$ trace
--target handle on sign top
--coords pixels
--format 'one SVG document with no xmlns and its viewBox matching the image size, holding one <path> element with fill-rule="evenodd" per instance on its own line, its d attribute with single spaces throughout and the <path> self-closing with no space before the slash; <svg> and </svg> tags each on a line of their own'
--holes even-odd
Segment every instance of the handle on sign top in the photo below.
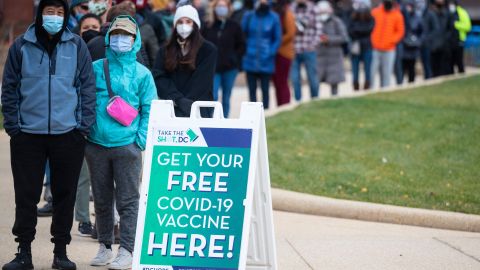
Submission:
<svg viewBox="0 0 480 270">
<path fill-rule="evenodd" d="M 190 118 L 199 119 L 201 118 L 200 108 L 214 108 L 213 117 L 211 118 L 216 119 L 224 119 L 223 110 L 222 104 L 220 102 L 212 101 L 197 101 L 192 104 Z"/>
</svg>

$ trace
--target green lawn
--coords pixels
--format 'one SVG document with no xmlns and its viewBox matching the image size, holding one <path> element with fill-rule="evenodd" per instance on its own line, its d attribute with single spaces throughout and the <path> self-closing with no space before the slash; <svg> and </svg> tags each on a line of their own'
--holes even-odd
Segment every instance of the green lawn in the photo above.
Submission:
<svg viewBox="0 0 480 270">
<path fill-rule="evenodd" d="M 457 80 L 438 85 L 397 92 L 376 94 L 358 98 L 314 102 L 304 105 L 293 111 L 282 113 L 267 120 L 267 129 L 272 186 L 279 188 L 337 198 L 414 207 L 480 214 L 480 75 L 473 78 Z"/>
</svg>

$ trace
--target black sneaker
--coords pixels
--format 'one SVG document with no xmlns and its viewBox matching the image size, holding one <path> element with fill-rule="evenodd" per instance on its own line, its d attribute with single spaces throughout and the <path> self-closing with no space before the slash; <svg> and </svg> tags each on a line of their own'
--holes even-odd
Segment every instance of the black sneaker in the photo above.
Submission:
<svg viewBox="0 0 480 270">
<path fill-rule="evenodd" d="M 64 256 L 59 256 L 55 255 L 53 260 L 52 267 L 53 269 L 68 270 L 76 270 L 76 265 L 74 262 L 70 261 L 66 255 Z"/>
<path fill-rule="evenodd" d="M 93 227 L 91 222 L 80 222 L 78 226 L 78 231 L 80 236 L 85 237 L 89 237 L 91 236 L 93 231 Z"/>
<path fill-rule="evenodd" d="M 53 212 L 53 206 L 52 202 L 48 202 L 41 208 L 37 209 L 37 216 L 41 217 L 45 217 L 52 216 Z"/>
<path fill-rule="evenodd" d="M 18 248 L 18 253 L 16 253 L 16 257 L 10 262 L 6 264 L 2 267 L 2 270 L 29 270 L 34 269 L 32 262 L 32 256 L 30 252 L 24 249 Z"/>
</svg>

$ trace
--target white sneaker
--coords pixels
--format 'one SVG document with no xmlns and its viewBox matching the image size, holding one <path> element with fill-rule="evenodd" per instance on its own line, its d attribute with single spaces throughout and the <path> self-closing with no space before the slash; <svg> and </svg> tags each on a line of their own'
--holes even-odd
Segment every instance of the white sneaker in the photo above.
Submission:
<svg viewBox="0 0 480 270">
<path fill-rule="evenodd" d="M 118 252 L 117 256 L 109 266 L 108 269 L 121 270 L 130 269 L 132 266 L 132 262 L 133 258 L 131 253 L 122 247 L 120 247 L 118 251 Z"/>
<path fill-rule="evenodd" d="M 90 265 L 93 266 L 104 266 L 108 264 L 112 261 L 113 255 L 113 253 L 111 249 L 107 249 L 105 245 L 102 243 L 100 246 L 96 256 L 91 262 Z"/>
</svg>

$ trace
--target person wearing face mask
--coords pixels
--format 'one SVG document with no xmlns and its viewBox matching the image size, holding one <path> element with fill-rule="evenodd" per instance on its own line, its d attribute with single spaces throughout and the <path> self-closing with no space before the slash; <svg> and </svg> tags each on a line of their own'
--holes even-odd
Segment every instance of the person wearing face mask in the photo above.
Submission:
<svg viewBox="0 0 480 270">
<path fill-rule="evenodd" d="M 191 107 L 194 101 L 213 101 L 213 82 L 217 60 L 217 50 L 214 44 L 204 39 L 200 33 L 201 25 L 197 10 L 189 4 L 177 7 L 174 19 L 173 26 L 175 30 L 166 45 L 160 48 L 153 70 L 155 81 L 157 88 L 159 99 L 171 100 L 174 102 L 175 114 L 178 117 L 190 117 Z M 211 117 L 211 109 L 202 107 L 201 112 L 202 117 Z"/>
<path fill-rule="evenodd" d="M 232 4 L 233 12 L 231 16 L 231 19 L 235 21 L 240 25 L 241 25 L 244 16 L 247 11 L 250 11 L 254 9 L 254 1 L 252 0 L 234 0 Z"/>
<path fill-rule="evenodd" d="M 368 90 L 370 87 L 370 74 L 372 55 L 372 47 L 370 39 L 370 36 L 374 26 L 374 21 L 371 15 L 371 4 L 369 0 L 357 0 L 353 2 L 353 11 L 350 18 L 348 27 L 349 34 L 351 41 L 350 51 L 352 67 L 353 87 L 354 91 L 358 91 L 360 88 L 359 78 L 360 72 L 360 63 L 363 62 L 365 80 L 364 83 L 364 90 Z"/>
<path fill-rule="evenodd" d="M 99 35 L 100 33 L 101 21 L 100 17 L 94 14 L 89 13 L 82 17 L 82 18 L 79 23 L 79 33 L 83 40 L 87 43 L 92 39 Z"/>
<path fill-rule="evenodd" d="M 224 116 L 227 118 L 229 114 L 231 93 L 241 64 L 241 58 L 245 50 L 245 42 L 241 26 L 236 22 L 230 19 L 229 15 L 231 14 L 232 8 L 231 4 L 229 0 L 213 0 L 207 12 L 206 26 L 202 31 L 202 35 L 209 41 L 218 47 L 218 55 L 214 80 L 213 93 L 213 98 L 215 101 L 219 99 L 219 88 L 222 87 L 222 101 Z"/>
<path fill-rule="evenodd" d="M 78 182 L 75 205 L 75 219 L 78 223 L 78 235 L 84 237 L 90 237 L 93 231 L 93 226 L 90 220 L 90 203 L 89 205 L 90 197 L 90 177 L 88 167 L 84 159 L 82 166 Z M 101 20 L 99 16 L 89 13 L 81 18 L 79 22 L 80 35 L 85 42 L 86 43 L 94 37 L 98 36 L 100 30 Z"/>
<path fill-rule="evenodd" d="M 392 0 L 383 0 L 382 4 L 372 10 L 372 15 L 374 19 L 375 23 L 371 36 L 371 41 L 373 49 L 371 69 L 371 81 L 373 86 L 374 79 L 377 72 L 380 72 L 380 87 L 389 87 L 394 67 L 396 51 L 396 47 L 402 39 L 404 35 L 404 18 L 397 4 Z"/>
<path fill-rule="evenodd" d="M 430 55 L 431 57 L 431 46 L 436 38 L 440 27 L 438 19 L 431 9 L 428 6 L 427 0 L 415 0 L 415 7 L 416 13 L 419 13 L 422 17 L 422 25 L 424 36 L 423 34 L 422 44 L 420 50 L 420 54 L 423 70 L 424 75 L 424 79 L 428 79 L 433 76 Z"/>
<path fill-rule="evenodd" d="M 106 19 L 107 15 L 107 11 L 112 7 L 112 0 L 90 0 L 88 3 L 89 12 L 101 17 L 102 21 L 103 22 L 107 21 Z"/>
<path fill-rule="evenodd" d="M 89 51 L 93 62 L 94 61 L 105 58 L 106 56 L 106 50 L 105 37 L 111 24 L 111 21 L 116 17 L 120 15 L 125 15 L 134 16 L 135 11 L 128 2 L 123 2 L 112 7 L 107 11 L 106 22 L 101 26 L 99 35 L 90 40 L 87 45 Z M 144 47 L 142 46 L 139 52 L 137 52 L 137 61 L 142 64 L 148 67 L 148 55 Z"/>
<path fill-rule="evenodd" d="M 345 81 L 345 73 L 343 61 L 343 50 L 342 45 L 348 40 L 348 36 L 345 25 L 340 18 L 336 17 L 333 13 L 333 9 L 328 1 L 320 1 L 317 5 L 320 20 L 322 21 L 322 33 L 319 38 L 320 42 L 317 48 L 317 70 L 320 82 L 324 82 L 330 84 L 331 88 L 331 95 L 335 97 L 338 93 L 338 83 Z"/>
<path fill-rule="evenodd" d="M 88 13 L 89 13 L 89 8 L 88 4 L 89 0 L 72 0 L 70 6 L 70 14 L 68 22 L 67 28 L 73 32 L 78 34 L 79 32 L 78 26 L 80 21 L 82 17 Z"/>
<path fill-rule="evenodd" d="M 430 46 L 431 50 L 431 64 L 433 77 L 451 74 L 453 73 L 452 60 L 452 50 L 451 45 L 454 38 L 454 27 L 453 18 L 448 9 L 448 3 L 444 0 L 432 0 L 431 9 L 435 15 L 439 26 L 438 31 Z"/>
<path fill-rule="evenodd" d="M 317 70 L 317 65 L 316 48 L 319 42 L 319 37 L 321 33 L 322 23 L 319 18 L 315 4 L 309 0 L 296 0 L 291 7 L 294 13 L 296 26 L 296 34 L 294 42 L 295 52 L 295 57 L 293 60 L 290 72 L 290 78 L 294 91 L 294 96 L 296 101 L 300 101 L 302 98 L 301 83 L 301 66 L 304 65 L 310 90 L 310 96 L 312 99 L 318 97 L 319 93 L 319 84 Z"/>
<path fill-rule="evenodd" d="M 466 39 L 467 34 L 471 29 L 471 21 L 468 12 L 464 8 L 459 5 L 459 0 L 452 0 L 449 5 L 449 11 L 453 18 L 452 19 L 454 26 L 454 31 L 452 41 L 452 68 L 458 67 L 458 73 L 465 73 L 464 64 L 464 43 Z"/>
<path fill-rule="evenodd" d="M 406 0 L 405 3 L 405 7 L 403 12 L 405 20 L 405 36 L 402 42 L 403 49 L 402 58 L 402 67 L 403 69 L 401 73 L 402 78 L 401 79 L 403 82 L 403 77 L 405 73 L 408 75 L 408 83 L 414 82 L 416 74 L 415 69 L 415 65 L 416 61 L 420 56 L 420 48 L 425 35 L 422 22 L 422 18 L 420 14 L 416 12 L 415 8 L 415 4 L 414 0 Z"/>
<path fill-rule="evenodd" d="M 108 269 L 131 269 L 139 199 L 139 186 L 142 163 L 141 152 L 145 149 L 148 123 L 151 101 L 157 97 L 156 90 L 152 74 L 146 67 L 136 61 L 136 55 L 141 45 L 141 37 L 139 29 L 134 19 L 130 16 L 120 15 L 113 20 L 105 38 L 106 46 L 106 59 L 101 59 L 94 62 L 93 67 L 96 79 L 97 98 L 96 109 L 96 121 L 91 130 L 85 151 L 85 155 L 90 172 L 95 209 L 96 224 L 99 246 L 97 254 L 90 264 L 94 266 L 104 266 L 109 264 Z M 107 107 L 110 99 L 109 86 L 114 95 L 119 96 L 129 104 L 138 110 L 138 114 L 130 125 L 126 126 L 118 122 L 107 113 Z M 114 219 L 112 214 L 114 199 L 120 218 L 120 245 L 115 260 L 112 252 Z"/>
<path fill-rule="evenodd" d="M 275 58 L 281 43 L 282 33 L 280 20 L 277 14 L 271 10 L 269 0 L 259 0 L 256 4 L 256 9 L 252 11 L 247 12 L 244 17 L 242 22 L 242 26 L 246 39 L 246 52 L 243 58 L 243 68 L 246 72 L 250 101 L 257 102 L 256 90 L 257 92 L 257 82 L 260 81 L 260 86 L 262 94 L 263 105 L 265 109 L 269 109 L 269 82 L 273 73 L 275 72 Z"/>
<path fill-rule="evenodd" d="M 73 211 L 76 189 L 85 149 L 85 136 L 89 134 L 91 125 L 95 122 L 95 78 L 93 73 L 91 59 L 85 44 L 81 39 L 66 28 L 69 15 L 68 4 L 62 0 L 40 0 L 35 23 L 29 27 L 25 34 L 16 39 L 9 51 L 4 70 L 1 96 L 5 130 L 10 137 L 11 164 L 15 191 L 15 221 L 12 231 L 19 246 L 15 259 L 3 266 L 3 270 L 26 269 L 33 269 L 31 243 L 35 238 L 37 219 L 37 204 L 40 199 L 47 158 L 50 166 L 53 213 L 51 229 L 54 256 L 51 268 L 60 269 L 76 269 L 76 264 L 68 259 L 66 247 L 72 239 L 70 233 L 73 222 Z"/>
</svg>

